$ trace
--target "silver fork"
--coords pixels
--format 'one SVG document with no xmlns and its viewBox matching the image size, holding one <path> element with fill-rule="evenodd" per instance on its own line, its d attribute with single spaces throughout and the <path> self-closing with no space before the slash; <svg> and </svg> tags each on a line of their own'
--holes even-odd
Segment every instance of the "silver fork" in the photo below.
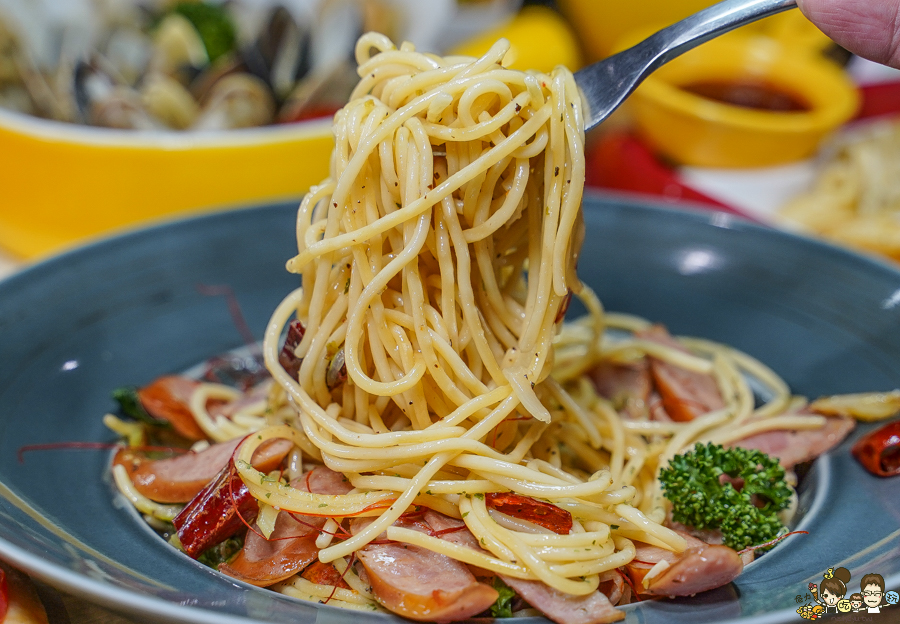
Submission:
<svg viewBox="0 0 900 624">
<path fill-rule="evenodd" d="M 704 42 L 750 22 L 779 13 L 797 6 L 796 0 L 725 0 L 686 18 L 656 33 L 633 47 L 577 71 L 574 75 L 588 109 L 585 115 L 585 130 L 589 130 L 605 120 L 649 74 L 674 58 Z"/>
</svg>

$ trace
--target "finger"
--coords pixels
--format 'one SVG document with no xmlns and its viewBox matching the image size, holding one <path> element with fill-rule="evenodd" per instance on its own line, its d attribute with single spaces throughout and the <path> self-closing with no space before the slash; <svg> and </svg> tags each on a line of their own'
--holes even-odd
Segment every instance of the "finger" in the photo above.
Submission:
<svg viewBox="0 0 900 624">
<path fill-rule="evenodd" d="M 806 17 L 837 43 L 855 54 L 874 61 L 895 67 L 900 68 L 900 0 L 798 0 L 798 5 Z"/>
</svg>

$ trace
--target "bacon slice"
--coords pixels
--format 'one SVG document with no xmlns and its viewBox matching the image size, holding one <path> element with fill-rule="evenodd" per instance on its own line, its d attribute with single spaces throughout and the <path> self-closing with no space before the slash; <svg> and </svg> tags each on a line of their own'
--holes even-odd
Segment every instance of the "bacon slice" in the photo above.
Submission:
<svg viewBox="0 0 900 624">
<path fill-rule="evenodd" d="M 575 596 L 561 592 L 540 581 L 525 580 L 501 575 L 501 579 L 521 596 L 529 604 L 558 624 L 607 624 L 625 619 L 626 613 L 613 607 L 607 596 L 599 591 L 583 596 Z"/>
<path fill-rule="evenodd" d="M 492 587 L 478 581 L 464 564 L 444 555 L 412 545 L 389 542 L 385 543 L 371 543 L 357 553 L 378 602 L 393 612 L 413 620 L 443 623 L 465 619 L 474 616 L 488 608 L 496 601 L 498 594 Z M 352 521 L 351 530 L 357 532 L 369 524 L 372 519 L 360 518 Z M 420 526 L 402 521 L 397 522 L 401 525 L 421 530 Z"/>
<path fill-rule="evenodd" d="M 665 526 L 679 533 L 689 535 L 707 544 L 714 545 L 724 543 L 724 536 L 721 530 L 709 528 L 703 529 L 699 529 L 671 520 L 671 513 L 665 521 Z"/>
<path fill-rule="evenodd" d="M 855 428 L 855 420 L 847 417 L 828 417 L 824 426 L 819 429 L 797 430 L 776 430 L 760 433 L 735 442 L 729 445 L 760 451 L 777 458 L 782 466 L 789 469 L 798 464 L 813 460 L 836 446 Z"/>
<path fill-rule="evenodd" d="M 265 587 L 287 579 L 314 562 L 318 556 L 318 549 L 315 544 L 319 531 L 326 521 L 325 517 L 305 516 L 282 511 L 277 516 L 273 532 L 268 539 L 257 533 L 258 527 L 254 525 L 254 531 L 248 532 L 243 547 L 235 559 L 219 566 L 219 571 L 253 585 Z M 295 489 L 314 493 L 339 495 L 348 493 L 352 487 L 343 475 L 322 466 L 314 469 L 295 479 L 291 484 Z"/>
<path fill-rule="evenodd" d="M 624 365 L 615 364 L 610 362 L 603 362 L 589 372 L 589 376 L 599 394 L 608 399 L 619 412 L 630 418 L 641 418 L 647 414 L 652 384 L 648 359 L 642 359 L 635 363 Z"/>
<path fill-rule="evenodd" d="M 254 524 L 254 531 L 248 532 L 244 546 L 235 559 L 219 566 L 219 571 L 232 577 L 256 586 L 265 587 L 287 579 L 317 559 L 318 549 L 315 543 L 321 528 L 326 520 L 320 517 L 304 517 L 305 524 L 297 521 L 285 512 L 280 512 L 276 520 L 275 527 L 268 540 L 254 532 L 259 528 Z"/>
<path fill-rule="evenodd" d="M 635 559 L 625 567 L 636 588 L 641 594 L 666 597 L 689 596 L 722 586 L 734 580 L 743 571 L 743 561 L 736 551 L 723 545 L 709 545 L 688 534 L 680 533 L 687 541 L 687 549 L 681 553 L 676 553 L 651 545 L 635 541 L 636 552 Z M 648 583 L 649 588 L 643 588 L 643 580 L 647 573 L 660 561 L 664 561 L 670 565 L 667 569 Z"/>
<path fill-rule="evenodd" d="M 243 438 L 237 438 L 227 442 L 214 444 L 201 452 L 192 452 L 166 459 L 150 460 L 126 448 L 119 451 L 114 458 L 114 463 L 123 465 L 140 493 L 150 499 L 162 503 L 187 503 L 198 495 L 202 489 L 224 469 Z M 269 472 L 278 466 L 292 447 L 292 443 L 286 440 L 278 439 L 264 442 L 255 452 L 252 459 L 253 466 L 263 472 Z"/>
<path fill-rule="evenodd" d="M 689 421 L 705 413 L 724 407 L 724 403 L 715 380 L 711 375 L 699 373 L 680 368 L 657 358 L 650 358 L 650 369 L 654 384 L 661 397 L 663 405 L 671 419 L 680 422 Z M 655 325 L 647 329 L 636 333 L 635 336 L 684 352 L 689 352 L 674 339 L 662 325 Z"/>
<path fill-rule="evenodd" d="M 233 446 L 232 451 L 218 475 L 191 500 L 173 521 L 183 548 L 188 555 L 195 558 L 210 547 L 223 541 L 242 530 L 246 522 L 252 522 L 258 512 L 258 504 L 240 477 L 234 464 L 234 455 L 238 446 L 243 439 L 238 439 L 236 444 L 228 443 L 226 448 Z M 264 442 L 255 452 L 251 461 L 258 469 L 267 472 L 275 468 L 292 447 L 290 441 L 277 439 Z"/>
<path fill-rule="evenodd" d="M 302 480 L 302 486 L 294 486 L 300 489 L 317 494 L 340 495 L 347 494 L 354 489 L 352 485 L 344 474 L 332 470 L 324 466 L 319 466 L 301 476 L 298 480 Z"/>
</svg>

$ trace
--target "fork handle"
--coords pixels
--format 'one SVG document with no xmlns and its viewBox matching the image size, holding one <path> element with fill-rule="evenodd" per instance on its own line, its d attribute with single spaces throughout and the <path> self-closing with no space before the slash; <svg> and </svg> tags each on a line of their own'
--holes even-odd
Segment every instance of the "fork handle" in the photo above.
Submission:
<svg viewBox="0 0 900 624">
<path fill-rule="evenodd" d="M 649 48 L 654 49 L 655 53 L 651 52 L 656 61 L 650 71 L 664 64 L 683 53 L 702 43 L 745 24 L 779 13 L 797 6 L 796 0 L 725 0 L 688 17 L 656 33 L 644 42 Z"/>
<path fill-rule="evenodd" d="M 581 89 L 586 106 L 585 131 L 595 127 L 613 112 L 645 77 L 667 62 L 694 47 L 715 37 L 747 23 L 796 7 L 796 0 L 725 0 L 686 18 L 656 33 L 633 47 L 584 68 L 575 73 L 575 79 Z"/>
</svg>

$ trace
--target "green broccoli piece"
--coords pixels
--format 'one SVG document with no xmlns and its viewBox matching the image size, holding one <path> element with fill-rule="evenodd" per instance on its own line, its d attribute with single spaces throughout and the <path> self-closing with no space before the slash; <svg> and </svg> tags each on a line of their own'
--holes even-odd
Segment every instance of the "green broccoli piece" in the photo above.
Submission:
<svg viewBox="0 0 900 624">
<path fill-rule="evenodd" d="M 495 618 L 503 618 L 512 617 L 512 600 L 516 597 L 516 592 L 511 588 L 498 576 L 494 578 L 493 587 L 498 593 L 498 597 L 494 604 L 490 607 L 491 615 Z"/>
<path fill-rule="evenodd" d="M 779 536 L 786 529 L 776 514 L 789 505 L 792 491 L 785 480 L 785 472 L 777 460 L 761 452 L 737 447 L 726 449 L 718 445 L 697 443 L 693 449 L 672 459 L 667 467 L 660 471 L 660 480 L 665 496 L 673 505 L 672 520 L 699 529 L 718 529 L 723 533 L 725 545 L 737 550 L 767 542 Z"/>
</svg>

